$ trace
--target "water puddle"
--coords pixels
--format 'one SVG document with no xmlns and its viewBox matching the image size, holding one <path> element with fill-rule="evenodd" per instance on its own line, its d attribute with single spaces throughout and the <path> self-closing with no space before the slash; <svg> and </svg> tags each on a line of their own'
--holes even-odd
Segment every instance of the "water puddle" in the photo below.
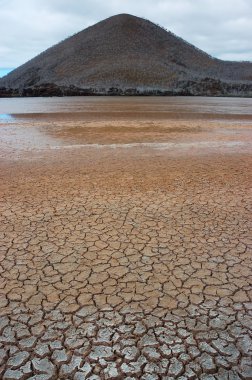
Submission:
<svg viewBox="0 0 252 380">
<path fill-rule="evenodd" d="M 82 144 L 64 145 L 50 146 L 50 149 L 62 150 L 65 149 L 93 148 L 98 149 L 106 148 L 113 149 L 123 149 L 143 147 L 162 150 L 170 149 L 183 148 L 210 148 L 229 147 L 244 146 L 249 144 L 241 141 L 231 141 L 227 142 L 217 141 L 199 141 L 201 142 L 173 143 L 127 143 L 123 144 L 119 143 L 109 144 Z"/>
</svg>

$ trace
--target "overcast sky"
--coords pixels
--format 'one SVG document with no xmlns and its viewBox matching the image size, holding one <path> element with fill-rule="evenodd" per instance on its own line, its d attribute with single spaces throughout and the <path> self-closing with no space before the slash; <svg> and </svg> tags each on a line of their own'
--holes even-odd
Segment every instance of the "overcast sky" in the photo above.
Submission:
<svg viewBox="0 0 252 380">
<path fill-rule="evenodd" d="M 165 27 L 213 56 L 223 59 L 232 60 L 252 60 L 252 0 L 0 0 L 0 77 L 4 74 L 6 70 L 17 67 L 59 41 L 109 16 L 120 13 L 127 13 L 146 18 Z"/>
</svg>

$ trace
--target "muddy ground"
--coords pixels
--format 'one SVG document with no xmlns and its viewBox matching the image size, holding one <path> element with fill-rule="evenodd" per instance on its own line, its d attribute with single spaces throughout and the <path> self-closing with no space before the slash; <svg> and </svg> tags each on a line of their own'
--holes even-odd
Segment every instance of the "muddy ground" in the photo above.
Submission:
<svg viewBox="0 0 252 380">
<path fill-rule="evenodd" d="M 157 109 L 157 100 L 134 104 L 134 99 L 118 104 L 116 100 L 105 100 L 96 114 L 92 98 L 92 109 L 80 112 L 70 109 L 50 113 L 38 112 L 7 114 L 0 116 L 0 212 L 0 378 L 44 380 L 55 379 L 144 379 L 205 379 L 251 379 L 252 331 L 252 271 L 251 263 L 252 241 L 251 229 L 252 117 L 249 113 L 233 112 L 234 106 L 226 101 L 224 111 L 218 114 L 202 109 L 191 115 L 192 103 L 182 112 L 180 103 L 168 113 L 163 103 Z"/>
</svg>

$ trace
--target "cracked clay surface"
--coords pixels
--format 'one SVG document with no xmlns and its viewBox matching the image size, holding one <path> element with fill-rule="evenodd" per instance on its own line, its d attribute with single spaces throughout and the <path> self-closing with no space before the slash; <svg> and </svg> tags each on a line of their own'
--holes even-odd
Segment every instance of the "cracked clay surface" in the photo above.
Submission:
<svg viewBox="0 0 252 380">
<path fill-rule="evenodd" d="M 252 379 L 252 281 L 251 256 L 252 250 L 251 219 L 251 131 L 252 121 L 222 120 L 176 120 L 163 117 L 146 125 L 146 115 L 142 118 L 132 112 L 128 118 L 117 121 L 116 111 L 102 121 L 102 112 L 88 121 L 88 129 L 84 128 L 87 119 L 82 115 L 75 121 L 62 118 L 34 116 L 26 119 L 2 117 L 0 143 L 1 152 L 0 173 L 0 380 L 48 380 L 65 379 L 82 380 L 118 379 L 167 380 L 178 379 L 227 380 Z M 107 108 L 119 100 L 95 100 L 99 103 L 104 101 Z M 126 101 L 128 107 L 135 107 L 133 99 Z M 228 113 L 228 100 L 224 101 Z"/>
</svg>

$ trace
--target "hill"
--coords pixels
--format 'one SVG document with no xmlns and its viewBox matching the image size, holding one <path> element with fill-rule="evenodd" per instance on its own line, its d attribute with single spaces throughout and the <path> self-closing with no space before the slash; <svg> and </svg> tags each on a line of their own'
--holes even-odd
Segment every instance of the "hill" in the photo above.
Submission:
<svg viewBox="0 0 252 380">
<path fill-rule="evenodd" d="M 172 95 L 252 96 L 252 62 L 235 62 L 223 61 L 212 57 L 170 32 L 147 20 L 126 14 L 121 14 L 106 19 L 78 33 L 43 52 L 31 60 L 16 69 L 0 80 L 0 96 L 86 95 L 90 94 L 121 95 L 149 94 Z"/>
</svg>

